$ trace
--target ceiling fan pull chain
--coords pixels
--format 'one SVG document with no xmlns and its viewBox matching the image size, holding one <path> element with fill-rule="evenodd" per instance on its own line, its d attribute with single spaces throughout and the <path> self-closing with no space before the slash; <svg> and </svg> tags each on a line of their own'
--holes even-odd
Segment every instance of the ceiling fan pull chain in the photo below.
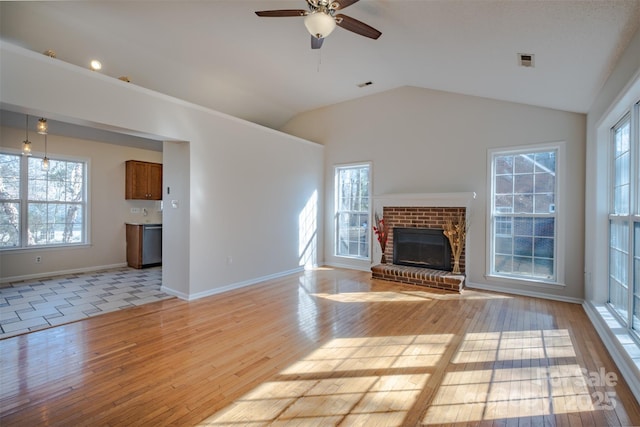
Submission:
<svg viewBox="0 0 640 427">
<path fill-rule="evenodd" d="M 318 74 L 320 71 L 320 67 L 322 63 L 321 54 L 322 56 L 322 50 L 320 49 L 317 50 L 318 54 L 318 59 L 317 70 Z"/>
</svg>

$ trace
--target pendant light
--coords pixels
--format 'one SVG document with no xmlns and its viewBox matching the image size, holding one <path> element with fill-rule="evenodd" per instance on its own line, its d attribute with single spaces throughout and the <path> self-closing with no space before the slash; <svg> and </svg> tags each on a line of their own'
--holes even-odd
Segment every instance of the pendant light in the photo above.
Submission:
<svg viewBox="0 0 640 427">
<path fill-rule="evenodd" d="M 46 135 L 48 131 L 48 129 L 47 120 L 44 118 L 40 118 L 37 124 L 37 133 L 39 134 Z"/>
<path fill-rule="evenodd" d="M 42 161 L 42 170 L 44 171 L 48 171 L 50 162 L 48 157 L 47 156 L 47 134 L 45 134 L 45 155 Z"/>
<path fill-rule="evenodd" d="M 31 147 L 32 149 L 31 143 L 28 138 L 28 115 L 26 115 L 26 127 L 25 125 L 26 137 L 24 141 L 23 140 L 22 150 L 22 154 L 25 156 L 31 156 L 32 152 Z"/>
</svg>

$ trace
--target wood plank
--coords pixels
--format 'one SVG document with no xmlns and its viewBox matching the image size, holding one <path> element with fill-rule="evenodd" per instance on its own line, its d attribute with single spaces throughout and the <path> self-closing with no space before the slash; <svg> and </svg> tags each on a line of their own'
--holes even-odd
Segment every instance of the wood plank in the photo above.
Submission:
<svg viewBox="0 0 640 427">
<path fill-rule="evenodd" d="M 580 305 L 466 289 L 462 294 L 370 279 L 370 273 L 336 269 L 317 269 L 195 301 L 166 300 L 0 341 L 0 425 L 188 425 L 209 424 L 262 425 L 270 423 L 317 425 L 493 425 L 640 425 L 640 409 Z M 602 371 L 618 376 L 616 385 L 589 384 L 583 373 Z M 594 396 L 609 394 L 615 399 L 615 407 L 598 406 Z"/>
</svg>

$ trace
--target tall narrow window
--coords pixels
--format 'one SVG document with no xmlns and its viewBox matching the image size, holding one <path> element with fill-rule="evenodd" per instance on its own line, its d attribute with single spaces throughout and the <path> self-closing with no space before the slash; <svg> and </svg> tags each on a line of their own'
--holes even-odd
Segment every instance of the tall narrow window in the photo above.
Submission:
<svg viewBox="0 0 640 427">
<path fill-rule="evenodd" d="M 366 259 L 370 257 L 369 251 L 370 229 L 370 164 L 358 164 L 356 165 L 340 166 L 335 168 L 335 234 L 336 238 L 335 255 L 340 256 Z"/>
<path fill-rule="evenodd" d="M 630 242 L 631 219 L 630 215 L 631 207 L 631 158 L 630 129 L 631 123 L 629 114 L 612 129 L 612 197 L 609 221 L 609 304 L 619 315 L 621 321 L 628 325 L 629 301 L 629 272 L 631 251 Z M 634 265 L 639 262 L 635 259 Z"/>
<path fill-rule="evenodd" d="M 42 170 L 42 158 L 0 153 L 0 249 L 11 249 L 60 245 L 82 244 L 87 242 L 87 217 L 86 186 L 87 166 L 85 161 L 51 159 L 48 170 Z"/>
<path fill-rule="evenodd" d="M 491 191 L 489 227 L 491 231 L 489 258 L 490 275 L 499 277 L 541 281 L 553 283 L 558 282 L 558 261 L 557 257 L 558 237 L 558 217 L 557 198 L 558 186 L 557 171 L 559 146 L 542 146 L 537 149 L 494 150 L 490 152 Z"/>
<path fill-rule="evenodd" d="M 619 321 L 637 336 L 640 337 L 640 157 L 640 103 L 636 103 L 626 113 L 622 119 L 611 128 L 610 137 L 610 163 L 611 169 L 609 184 L 610 203 L 609 208 L 609 254 L 608 304 L 613 313 L 617 315 Z"/>
<path fill-rule="evenodd" d="M 21 238 L 22 218 L 21 181 L 21 160 L 22 156 L 16 155 L 11 155 L 0 153 L 0 248 L 15 247 L 20 247 L 22 243 Z"/>
</svg>

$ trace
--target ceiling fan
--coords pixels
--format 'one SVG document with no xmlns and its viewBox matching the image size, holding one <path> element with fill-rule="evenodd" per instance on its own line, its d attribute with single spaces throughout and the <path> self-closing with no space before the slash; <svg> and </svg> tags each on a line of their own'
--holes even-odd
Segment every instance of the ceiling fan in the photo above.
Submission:
<svg viewBox="0 0 640 427">
<path fill-rule="evenodd" d="M 360 21 L 337 12 L 355 3 L 360 0 L 306 0 L 309 10 L 301 9 L 288 9 L 278 10 L 256 11 L 256 15 L 263 17 L 294 17 L 305 16 L 304 24 L 311 35 L 311 49 L 318 49 L 322 46 L 324 38 L 327 36 L 335 29 L 336 25 L 344 29 L 369 38 L 374 39 L 379 38 L 382 33 L 374 28 Z"/>
</svg>

